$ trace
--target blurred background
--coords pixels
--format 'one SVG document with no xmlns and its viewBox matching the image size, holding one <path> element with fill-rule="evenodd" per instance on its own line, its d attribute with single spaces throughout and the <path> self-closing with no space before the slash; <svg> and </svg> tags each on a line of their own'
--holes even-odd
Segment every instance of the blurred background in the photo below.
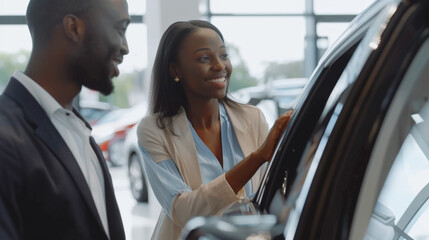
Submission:
<svg viewBox="0 0 429 240">
<path fill-rule="evenodd" d="M 141 157 L 137 147 L 135 132 L 136 123 L 147 113 L 150 88 L 150 74 L 157 47 L 162 33 L 171 23 L 179 20 L 202 19 L 210 21 L 220 29 L 224 35 L 234 69 L 230 84 L 231 95 L 238 101 L 255 105 L 262 109 L 269 124 L 273 124 L 278 115 L 292 108 L 297 101 L 307 81 L 321 56 L 346 28 L 351 20 L 375 0 L 303 0 L 299 1 L 285 0 L 187 0 L 183 1 L 171 0 L 128 0 L 129 10 L 132 20 L 127 32 L 130 54 L 124 57 L 124 61 L 120 66 L 121 75 L 114 79 L 115 89 L 112 95 L 104 96 L 85 88 L 76 99 L 75 104 L 93 127 L 93 135 L 100 146 L 109 164 L 128 239 L 149 239 L 156 222 L 160 208 L 146 182 L 141 166 Z M 15 70 L 24 70 L 32 47 L 30 35 L 25 22 L 25 14 L 28 0 L 0 0 L 0 91 L 1 93 Z"/>
</svg>

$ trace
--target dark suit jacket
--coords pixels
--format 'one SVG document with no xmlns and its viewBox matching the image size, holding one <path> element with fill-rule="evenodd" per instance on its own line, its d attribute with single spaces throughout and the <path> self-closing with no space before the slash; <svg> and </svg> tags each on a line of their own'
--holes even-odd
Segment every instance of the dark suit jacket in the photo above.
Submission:
<svg viewBox="0 0 429 240">
<path fill-rule="evenodd" d="M 109 239 L 105 233 L 89 188 L 77 162 L 66 144 L 42 108 L 27 90 L 16 79 L 12 78 L 0 98 L 0 240 L 17 239 L 34 239 L 53 240 L 66 239 L 87 240 Z M 125 239 L 124 229 L 116 200 L 110 175 L 106 163 L 98 146 L 92 138 L 87 140 L 94 150 L 100 162 L 104 177 L 106 206 L 110 235 L 110 239 Z"/>
</svg>

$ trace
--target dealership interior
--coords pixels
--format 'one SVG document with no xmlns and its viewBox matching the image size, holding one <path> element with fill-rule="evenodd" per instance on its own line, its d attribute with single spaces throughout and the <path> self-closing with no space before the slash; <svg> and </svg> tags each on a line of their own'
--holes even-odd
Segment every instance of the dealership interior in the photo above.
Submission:
<svg viewBox="0 0 429 240">
<path fill-rule="evenodd" d="M 369 7 L 374 5 L 378 0 L 264 0 L 127 0 L 131 21 L 126 34 L 130 52 L 119 67 L 121 74 L 113 80 L 115 87 L 113 94 L 106 96 L 84 87 L 74 102 L 75 108 L 79 110 L 92 127 L 92 134 L 100 147 L 108 163 L 125 230 L 126 238 L 132 240 L 141 240 L 150 239 L 157 222 L 161 208 L 142 169 L 141 161 L 142 155 L 137 142 L 136 129 L 140 120 L 148 114 L 152 67 L 162 34 L 173 22 L 197 19 L 210 21 L 222 32 L 234 72 L 229 83 L 229 94 L 239 102 L 251 104 L 261 108 L 270 127 L 279 116 L 286 111 L 306 104 L 301 99 L 302 94 L 311 94 L 306 89 L 311 79 L 318 77 L 317 69 L 321 63 L 336 66 L 336 59 L 331 60 L 325 55 L 334 45 L 338 50 L 338 39 L 348 31 L 355 18 Z M 26 23 L 25 13 L 29 0 L 0 0 L 0 93 L 4 90 L 15 70 L 24 70 L 32 48 L 32 42 Z M 429 239 L 429 234 L 420 238 L 407 235 L 405 230 L 397 230 L 399 225 L 394 225 L 396 237 L 387 239 Z M 224 237 L 211 233 L 206 239 L 269 239 L 262 236 L 258 238 Z M 427 105 L 422 104 L 420 115 L 422 120 L 416 120 L 416 124 L 423 123 L 429 112 Z M 362 37 L 350 44 L 350 51 L 361 51 L 357 44 L 366 40 Z M 354 57 L 343 55 L 337 58 L 351 63 L 357 62 Z M 334 111 L 320 110 L 321 116 L 335 114 L 338 108 Z M 418 144 L 427 160 L 428 150 Z M 215 225 L 220 223 L 211 219 L 206 222 Z M 429 185 L 422 188 L 429 193 Z M 421 208 L 427 208 L 429 204 L 427 201 Z M 338 52 L 349 53 L 348 48 Z M 303 163 L 297 164 L 296 168 L 302 168 Z M 273 194 L 274 201 L 281 201 Z M 321 119 L 317 126 L 325 124 Z M 312 134 L 314 138 L 324 134 Z M 293 199 L 293 190 L 288 196 Z M 426 127 L 422 135 L 429 132 Z M 332 97 L 324 99 L 329 103 Z M 313 155 L 317 156 L 318 152 L 314 150 Z M 383 239 L 375 237 L 365 239 Z M 339 62 L 343 69 L 348 69 Z M 428 135 L 421 138 L 428 139 Z M 284 204 L 290 203 L 286 199 Z"/>
</svg>

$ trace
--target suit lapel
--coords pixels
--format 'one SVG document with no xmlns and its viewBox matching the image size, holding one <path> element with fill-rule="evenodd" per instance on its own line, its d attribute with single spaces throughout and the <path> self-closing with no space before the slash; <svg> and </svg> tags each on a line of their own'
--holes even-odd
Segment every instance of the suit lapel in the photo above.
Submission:
<svg viewBox="0 0 429 240">
<path fill-rule="evenodd" d="M 125 234 L 121 217 L 115 195 L 111 176 L 105 159 L 99 146 L 91 135 L 90 139 L 90 144 L 95 153 L 101 167 L 103 175 L 105 192 L 105 201 L 107 212 L 108 225 L 109 229 L 110 239 L 125 239 Z M 74 114 L 81 119 L 89 129 L 93 129 L 90 125 L 81 115 L 76 109 L 73 109 Z"/>
<path fill-rule="evenodd" d="M 105 198 L 107 213 L 108 222 L 110 237 L 110 239 L 125 239 L 125 235 L 122 221 L 121 217 L 114 192 L 114 188 L 112 182 L 110 173 L 107 166 L 106 162 L 98 145 L 95 141 L 93 137 L 91 137 L 90 140 L 91 145 L 94 150 L 96 154 L 102 169 L 105 186 Z"/>
<path fill-rule="evenodd" d="M 34 129 L 35 135 L 39 137 L 68 171 L 84 199 L 101 228 L 102 224 L 95 206 L 89 187 L 79 166 L 72 153 L 61 136 L 52 123 L 42 108 L 28 91 L 16 79 L 12 78 L 4 92 L 8 96 L 16 101 L 20 105 L 24 112 L 27 120 Z"/>
</svg>

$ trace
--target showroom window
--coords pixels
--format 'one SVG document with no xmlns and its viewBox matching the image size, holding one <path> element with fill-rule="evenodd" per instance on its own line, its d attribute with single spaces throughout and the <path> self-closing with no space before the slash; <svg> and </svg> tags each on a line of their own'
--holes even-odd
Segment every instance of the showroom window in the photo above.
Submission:
<svg viewBox="0 0 429 240">
<path fill-rule="evenodd" d="M 239 74 L 248 80 L 243 80 L 235 85 L 231 86 L 231 90 L 251 85 L 262 84 L 272 80 L 290 78 L 309 77 L 323 53 L 338 37 L 346 28 L 351 20 L 375 0 L 358 1 L 320 0 L 292 1 L 274 0 L 261 1 L 250 0 L 238 0 L 233 2 L 225 0 L 202 0 L 205 4 L 203 10 L 207 18 L 217 26 L 223 33 L 226 41 L 230 48 L 230 56 L 234 66 L 239 69 Z"/>
<path fill-rule="evenodd" d="M 362 11 L 368 6 L 375 1 L 373 0 L 346 1 L 340 0 L 314 0 L 314 10 L 316 14 L 358 14 Z"/>
<path fill-rule="evenodd" d="M 130 53 L 124 57 L 124 62 L 119 66 L 121 74 L 118 78 L 114 79 L 115 85 L 115 92 L 107 98 L 93 91 L 84 89 L 80 97 L 84 99 L 107 101 L 114 105 L 121 107 L 127 107 L 135 103 L 140 101 L 141 92 L 143 87 L 144 70 L 147 64 L 147 46 L 146 41 L 147 35 L 146 26 L 143 22 L 146 9 L 146 0 L 128 0 L 129 10 L 131 18 L 131 23 L 127 31 L 127 37 Z M 29 1 L 25 0 L 16 1 L 0 0 L 0 40 L 0 91 L 1 93 L 15 70 L 24 70 L 28 60 L 32 46 L 31 38 L 25 20 L 26 9 Z"/>
<path fill-rule="evenodd" d="M 232 85 L 230 90 L 234 90 L 263 83 L 275 79 L 304 77 L 308 78 L 323 53 L 335 40 L 348 25 L 351 19 L 375 0 L 351 0 L 347 1 L 331 0 L 317 0 L 295 1 L 273 0 L 260 1 L 254 0 L 237 0 L 233 1 L 221 0 L 200 0 L 203 18 L 210 20 L 223 32 L 230 50 L 230 56 L 234 66 L 236 78 L 242 77 Z M 120 66 L 121 76 L 114 81 L 118 91 L 107 99 L 100 99 L 121 106 L 126 106 L 139 101 L 139 92 L 143 90 L 143 85 L 144 70 L 147 65 L 147 32 L 144 22 L 144 16 L 146 12 L 146 0 L 128 0 L 130 14 L 133 18 L 127 34 L 130 50 L 130 54 L 124 58 L 124 62 Z M 2 37 L 0 41 L 0 72 L 2 79 L 0 86 L 0 91 L 15 69 L 22 69 L 26 64 L 31 47 L 31 39 L 25 24 L 25 12 L 29 0 L 14 1 L 0 0 L 0 33 Z M 124 97 L 123 91 L 132 91 Z M 95 98 L 100 96 L 93 94 Z"/>
</svg>

